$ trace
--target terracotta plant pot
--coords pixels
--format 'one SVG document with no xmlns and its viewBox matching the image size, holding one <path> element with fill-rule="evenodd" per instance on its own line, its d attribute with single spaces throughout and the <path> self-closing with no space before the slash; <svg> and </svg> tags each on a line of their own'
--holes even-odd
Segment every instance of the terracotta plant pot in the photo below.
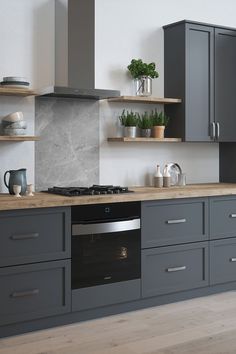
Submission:
<svg viewBox="0 0 236 354">
<path fill-rule="evenodd" d="M 165 126 L 153 126 L 153 137 L 156 138 L 162 138 L 163 140 L 164 136 Z"/>
</svg>

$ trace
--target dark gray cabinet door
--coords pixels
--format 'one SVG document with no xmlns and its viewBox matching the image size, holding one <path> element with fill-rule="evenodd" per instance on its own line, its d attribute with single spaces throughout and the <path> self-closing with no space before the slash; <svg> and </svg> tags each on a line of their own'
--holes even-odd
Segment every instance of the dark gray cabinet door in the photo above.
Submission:
<svg viewBox="0 0 236 354">
<path fill-rule="evenodd" d="M 186 29 L 186 95 L 185 99 L 186 119 L 186 132 L 185 141 L 208 141 L 212 140 L 210 128 L 214 118 L 214 54 L 214 28 L 210 27 L 190 24 L 186 24 Z"/>
<path fill-rule="evenodd" d="M 0 269 L 0 325 L 40 318 L 69 312 L 71 308 L 70 271 L 70 260 L 46 262 L 36 264 L 12 267 L 5 267 Z"/>
<path fill-rule="evenodd" d="M 194 198 L 196 199 L 179 200 L 142 202 L 141 207 L 141 238 L 142 248 L 148 248 L 167 245 L 174 245 L 191 242 L 208 240 L 208 198 Z"/>
<path fill-rule="evenodd" d="M 210 284 L 212 285 L 232 281 L 236 281 L 236 238 L 229 238 L 231 239 L 219 240 L 210 242 Z"/>
<path fill-rule="evenodd" d="M 226 196 L 228 197 L 214 197 L 210 198 L 210 239 L 216 239 L 232 237 L 236 237 L 236 197 Z"/>
<path fill-rule="evenodd" d="M 60 207 L 58 208 L 48 208 L 24 210 L 5 212 L 0 212 L 0 228 L 1 232 L 0 239 L 0 266 L 4 266 L 22 264 L 43 261 L 69 258 L 71 253 L 70 246 L 71 232 L 70 207 Z"/>
<path fill-rule="evenodd" d="M 142 297 L 148 297 L 175 292 L 183 290 L 206 286 L 208 285 L 208 242 L 199 242 L 195 244 L 174 246 L 156 248 L 144 250 L 142 252 Z"/>
<path fill-rule="evenodd" d="M 165 113 L 170 116 L 170 121 L 167 127 L 166 132 L 167 136 L 179 137 L 186 141 L 208 141 L 212 140 L 213 131 L 211 130 L 214 117 L 214 28 L 209 26 L 194 24 L 187 21 L 181 21 L 181 22 L 164 27 L 164 31 L 165 91 L 165 97 L 177 97 L 182 99 L 181 105 L 165 105 Z"/>
<path fill-rule="evenodd" d="M 224 142 L 236 142 L 236 68 L 236 31 L 217 28 L 215 30 L 215 120 L 218 124 L 219 130 L 218 134 L 219 136 L 219 141 Z"/>
</svg>

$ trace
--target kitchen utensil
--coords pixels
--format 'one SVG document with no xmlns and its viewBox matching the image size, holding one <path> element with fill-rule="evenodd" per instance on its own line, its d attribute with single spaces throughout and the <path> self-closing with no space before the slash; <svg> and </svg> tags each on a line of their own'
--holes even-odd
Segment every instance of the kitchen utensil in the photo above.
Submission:
<svg viewBox="0 0 236 354">
<path fill-rule="evenodd" d="M 34 196 L 33 191 L 33 184 L 28 184 L 27 187 L 27 195 L 30 196 Z"/>
<path fill-rule="evenodd" d="M 9 170 L 5 172 L 4 177 L 4 183 L 5 185 L 8 189 L 10 194 L 14 195 L 15 194 L 13 188 L 14 185 L 20 185 L 21 187 L 21 193 L 19 194 L 23 195 L 25 194 L 27 189 L 26 170 L 25 168 L 21 168 L 23 169 L 15 170 Z M 9 174 L 9 179 L 8 184 L 6 179 L 6 177 L 7 179 L 7 174 Z"/>
<path fill-rule="evenodd" d="M 10 76 L 6 76 L 8 77 L 3 77 L 3 82 L 10 82 L 14 81 L 23 82 L 29 82 L 26 80 L 28 79 L 24 77 Z"/>
<path fill-rule="evenodd" d="M 26 129 L 9 128 L 5 128 L 4 131 L 4 135 L 11 136 L 25 135 L 26 133 Z"/>
<path fill-rule="evenodd" d="M 22 121 L 12 122 L 2 121 L 2 126 L 6 129 L 25 129 L 27 128 L 27 124 L 25 120 L 20 120 Z"/>
</svg>

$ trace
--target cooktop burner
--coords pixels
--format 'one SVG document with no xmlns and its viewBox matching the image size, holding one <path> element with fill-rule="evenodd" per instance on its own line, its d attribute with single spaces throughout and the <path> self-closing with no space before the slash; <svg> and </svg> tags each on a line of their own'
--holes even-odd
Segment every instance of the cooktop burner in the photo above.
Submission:
<svg viewBox="0 0 236 354">
<path fill-rule="evenodd" d="M 128 193 L 133 192 L 128 189 L 128 187 L 124 187 L 109 185 L 94 185 L 90 187 L 57 187 L 55 186 L 50 188 L 45 192 L 56 194 L 73 197 L 72 196 L 92 195 L 113 194 Z"/>
</svg>

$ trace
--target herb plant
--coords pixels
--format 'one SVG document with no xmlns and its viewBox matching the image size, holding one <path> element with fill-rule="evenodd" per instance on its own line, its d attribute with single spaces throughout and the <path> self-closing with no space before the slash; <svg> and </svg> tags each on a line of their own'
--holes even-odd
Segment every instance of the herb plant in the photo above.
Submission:
<svg viewBox="0 0 236 354">
<path fill-rule="evenodd" d="M 148 113 L 149 112 L 145 112 L 140 116 L 139 114 L 138 119 L 138 125 L 140 129 L 151 129 L 152 125 L 152 121 L 149 116 Z"/>
<path fill-rule="evenodd" d="M 169 117 L 162 112 L 158 113 L 156 109 L 155 110 L 151 112 L 150 117 L 152 122 L 152 126 L 167 126 L 167 125 L 169 121 Z"/>
<path fill-rule="evenodd" d="M 159 77 L 159 73 L 156 70 L 156 66 L 154 62 L 152 62 L 148 64 L 143 62 L 142 59 L 132 59 L 130 65 L 127 66 L 127 68 L 134 79 L 139 78 L 142 76 L 147 76 L 151 78 L 155 78 Z"/>
<path fill-rule="evenodd" d="M 122 112 L 121 116 L 119 116 L 119 119 L 121 123 L 121 125 L 126 127 L 137 126 L 138 124 L 138 114 L 133 112 L 132 109 L 129 113 L 128 109 L 125 113 L 125 108 Z"/>
</svg>

